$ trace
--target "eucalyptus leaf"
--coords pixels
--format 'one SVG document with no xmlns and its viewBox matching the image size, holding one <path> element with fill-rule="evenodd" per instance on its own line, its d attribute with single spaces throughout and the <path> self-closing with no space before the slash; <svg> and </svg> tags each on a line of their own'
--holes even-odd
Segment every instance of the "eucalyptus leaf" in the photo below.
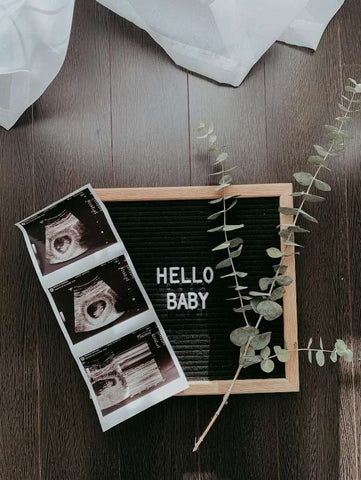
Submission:
<svg viewBox="0 0 361 480">
<path fill-rule="evenodd" d="M 210 204 L 214 204 L 222 202 L 224 198 L 223 197 L 222 195 L 221 197 L 219 197 L 208 202 Z"/>
<path fill-rule="evenodd" d="M 222 226 L 215 227 L 211 229 L 207 230 L 207 232 L 218 232 L 223 230 L 223 226 L 221 225 Z"/>
<path fill-rule="evenodd" d="M 206 126 L 205 122 L 203 121 L 201 121 L 198 126 L 197 129 L 199 131 L 203 130 Z"/>
<path fill-rule="evenodd" d="M 335 343 L 335 349 L 338 355 L 341 356 L 345 353 L 347 349 L 347 345 L 345 343 L 342 339 L 337 339 Z"/>
<path fill-rule="evenodd" d="M 230 248 L 233 248 L 238 246 L 243 243 L 243 239 L 239 237 L 237 237 L 231 240 L 230 241 Z"/>
<path fill-rule="evenodd" d="M 257 328 L 249 326 L 244 326 L 246 327 L 240 327 L 236 329 L 231 332 L 230 337 L 231 342 L 238 346 L 246 345 L 250 336 L 258 335 L 259 331 Z"/>
<path fill-rule="evenodd" d="M 241 253 L 243 246 L 243 244 L 241 244 L 238 248 L 238 249 L 231 252 L 229 256 L 231 258 L 237 258 Z"/>
<path fill-rule="evenodd" d="M 260 354 L 263 359 L 265 359 L 269 357 L 271 353 L 271 351 L 269 347 L 267 346 L 261 350 Z"/>
<path fill-rule="evenodd" d="M 352 362 L 353 360 L 353 352 L 349 349 L 347 349 L 344 353 L 342 357 L 346 362 Z"/>
<path fill-rule="evenodd" d="M 306 202 L 319 203 L 325 201 L 325 198 L 317 195 L 311 194 L 306 194 L 305 192 L 304 199 Z"/>
<path fill-rule="evenodd" d="M 329 169 L 326 162 L 323 157 L 313 155 L 309 157 L 307 161 L 311 164 L 314 165 L 318 166 L 322 166 L 328 169 L 329 171 Z"/>
<path fill-rule="evenodd" d="M 280 299 L 284 296 L 285 290 L 283 286 L 280 286 L 273 290 L 269 298 L 270 300 L 275 301 Z"/>
<path fill-rule="evenodd" d="M 313 180 L 313 175 L 307 172 L 296 172 L 298 173 L 294 173 L 293 176 L 300 185 L 305 186 L 309 186 Z"/>
<path fill-rule="evenodd" d="M 308 342 L 307 348 L 308 350 L 311 346 L 313 341 L 313 338 L 311 337 Z"/>
<path fill-rule="evenodd" d="M 268 256 L 272 258 L 278 258 L 282 257 L 282 253 L 278 248 L 272 247 L 266 250 Z"/>
<path fill-rule="evenodd" d="M 276 273 L 283 274 L 286 272 L 287 268 L 287 266 L 282 264 L 275 264 L 277 265 L 273 265 L 273 268 Z"/>
<path fill-rule="evenodd" d="M 223 231 L 231 231 L 244 228 L 244 224 L 239 224 L 237 225 L 226 225 L 223 227 Z"/>
<path fill-rule="evenodd" d="M 254 298 L 250 300 L 250 304 L 255 313 L 258 313 L 257 307 L 258 305 L 262 300 L 261 298 Z"/>
<path fill-rule="evenodd" d="M 228 211 L 232 209 L 237 203 L 237 199 L 235 199 L 226 209 L 226 211 Z"/>
<path fill-rule="evenodd" d="M 279 207 L 279 209 L 278 209 L 281 214 L 288 215 L 294 215 L 298 213 L 298 209 L 297 208 L 285 207 Z"/>
<path fill-rule="evenodd" d="M 244 313 L 246 311 L 252 310 L 252 309 L 251 305 L 245 305 L 245 306 L 237 308 L 233 308 L 233 311 L 236 313 Z"/>
<path fill-rule="evenodd" d="M 217 212 L 212 214 L 206 219 L 211 220 L 212 220 L 216 219 L 221 216 L 224 212 L 224 210 Z"/>
<path fill-rule="evenodd" d="M 337 354 L 336 350 L 333 350 L 331 354 L 330 355 L 330 360 L 334 363 L 338 362 L 337 361 Z"/>
<path fill-rule="evenodd" d="M 293 280 L 292 279 L 291 277 L 284 275 L 277 275 L 276 278 L 276 283 L 279 285 L 283 286 L 287 286 L 291 284 Z"/>
<path fill-rule="evenodd" d="M 282 306 L 276 302 L 269 300 L 265 300 L 261 302 L 260 302 L 258 306 L 257 307 L 258 313 L 263 316 L 265 320 L 272 321 L 281 316 L 283 312 Z"/>
<path fill-rule="evenodd" d="M 227 242 L 224 242 L 213 248 L 212 251 L 216 251 L 228 248 L 230 245 L 230 241 L 225 241 Z"/>
<path fill-rule="evenodd" d="M 221 163 L 227 159 L 229 155 L 225 152 L 223 152 L 219 154 L 216 159 L 214 163 L 214 165 L 216 165 Z"/>
<path fill-rule="evenodd" d="M 300 209 L 300 213 L 302 216 L 304 218 L 309 221 L 313 222 L 314 223 L 318 223 L 318 220 L 314 217 L 309 214 L 303 210 Z"/>
<path fill-rule="evenodd" d="M 248 292 L 251 293 L 249 294 L 255 297 L 265 297 L 266 295 L 266 293 L 262 292 L 252 291 Z"/>
<path fill-rule="evenodd" d="M 312 363 L 312 352 L 310 349 L 308 352 L 308 359 L 309 363 L 313 364 Z"/>
<path fill-rule="evenodd" d="M 331 186 L 327 184 L 327 183 L 317 179 L 315 179 L 314 184 L 317 189 L 323 191 L 331 191 Z"/>
<path fill-rule="evenodd" d="M 315 356 L 317 364 L 321 367 L 324 366 L 325 362 L 325 356 L 323 351 L 322 350 L 318 350 Z"/>
<path fill-rule="evenodd" d="M 267 358 L 261 362 L 261 369 L 266 373 L 271 373 L 274 369 L 275 366 L 273 361 L 272 360 Z"/>
<path fill-rule="evenodd" d="M 215 268 L 218 270 L 219 269 L 225 268 L 231 266 L 231 262 L 232 262 L 230 258 L 228 258 L 218 263 Z"/>
<path fill-rule="evenodd" d="M 223 183 L 219 185 L 215 188 L 215 191 L 219 191 L 226 188 L 230 186 L 230 184 L 228 183 Z"/>
<path fill-rule="evenodd" d="M 285 363 L 289 361 L 291 356 L 289 351 L 285 349 L 280 349 L 277 353 L 276 351 L 277 358 L 280 362 Z"/>
<path fill-rule="evenodd" d="M 329 155 L 329 152 L 323 147 L 319 145 L 314 145 L 314 147 L 316 151 L 321 157 L 325 157 Z"/>
<path fill-rule="evenodd" d="M 303 248 L 303 246 L 290 240 L 286 240 L 285 245 L 290 246 L 299 247 Z"/>
<path fill-rule="evenodd" d="M 309 233 L 310 231 L 297 225 L 290 225 L 289 227 L 288 225 L 288 229 L 296 233 Z"/>
<path fill-rule="evenodd" d="M 254 336 L 251 340 L 250 345 L 256 350 L 261 350 L 267 346 L 270 342 L 271 338 L 271 332 L 267 332 Z"/>
<path fill-rule="evenodd" d="M 272 284 L 273 280 L 273 279 L 268 277 L 264 277 L 259 280 L 259 286 L 262 291 L 265 291 L 268 287 L 268 286 Z"/>
</svg>

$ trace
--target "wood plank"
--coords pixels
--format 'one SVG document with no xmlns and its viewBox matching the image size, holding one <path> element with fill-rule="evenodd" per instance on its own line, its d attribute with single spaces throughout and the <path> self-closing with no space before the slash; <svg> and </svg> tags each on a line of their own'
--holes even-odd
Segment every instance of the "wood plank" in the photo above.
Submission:
<svg viewBox="0 0 361 480">
<path fill-rule="evenodd" d="M 326 32 L 317 52 L 311 55 L 303 50 L 282 45 L 274 45 L 266 56 L 266 79 L 268 156 L 272 181 L 287 181 L 295 171 L 310 170 L 306 161 L 312 150 L 312 144 L 319 143 L 323 124 L 331 122 L 336 115 L 335 107 L 340 95 L 339 49 L 337 35 L 338 26 L 334 21 Z M 348 311 L 349 307 L 348 292 L 347 253 L 343 247 L 347 242 L 347 221 L 345 213 L 345 175 L 341 163 L 334 162 L 333 172 L 323 176 L 332 186 L 332 191 L 327 197 L 327 204 L 310 208 L 320 222 L 306 239 L 297 237 L 306 247 L 297 260 L 299 335 L 301 346 L 305 346 L 310 336 L 314 337 L 316 344 L 321 334 L 325 345 L 331 346 L 349 324 Z M 301 357 L 301 389 L 300 394 L 279 396 L 279 423 L 280 478 L 307 479 L 322 479 L 355 478 L 355 450 L 349 445 L 350 475 L 346 475 L 343 454 L 340 450 L 340 435 L 347 435 L 339 421 L 340 393 L 337 369 L 329 361 L 323 369 L 308 365 L 305 356 Z"/>
<path fill-rule="evenodd" d="M 56 200 L 89 182 L 96 186 L 113 186 L 111 138 L 109 38 L 107 33 L 109 12 L 98 4 L 84 0 L 76 2 L 73 28 L 68 53 L 63 67 L 58 76 L 34 107 L 35 191 L 35 206 L 29 206 L 28 214 Z M 40 382 L 42 477 L 54 480 L 89 480 L 104 477 L 109 479 L 118 478 L 119 460 L 113 445 L 116 441 L 116 431 L 102 433 L 94 408 L 88 397 L 88 392 L 55 319 L 45 296 L 39 291 L 35 308 L 32 313 L 39 323 L 39 358 Z"/>
<path fill-rule="evenodd" d="M 188 185 L 190 179 L 188 133 L 187 74 L 176 67 L 160 47 L 145 32 L 112 13 L 110 35 L 112 111 L 112 134 L 115 183 L 117 187 Z M 120 463 L 119 470 L 121 478 L 158 480 L 179 477 L 185 480 L 191 480 L 198 477 L 197 457 L 192 454 L 193 439 L 197 425 L 197 402 L 195 398 L 173 398 L 139 415 L 119 427 L 116 448 Z"/>
<path fill-rule="evenodd" d="M 241 166 L 234 173 L 234 183 L 268 183 L 267 168 L 264 81 L 264 65 L 262 59 L 254 68 L 244 83 L 237 89 L 226 86 L 220 86 L 194 75 L 189 75 L 190 121 L 190 138 L 192 165 L 192 185 L 210 184 L 210 158 L 206 151 L 206 145 L 201 141 L 196 139 L 196 128 L 201 120 L 214 123 L 219 142 L 226 146 L 233 163 Z M 229 404 L 222 413 L 199 450 L 200 480 L 219 480 L 227 478 L 239 478 L 241 472 L 243 478 L 257 479 L 265 477 L 276 480 L 278 472 L 276 435 L 277 425 L 277 397 L 262 395 L 251 396 L 231 396 Z M 202 397 L 199 401 L 199 427 L 202 432 L 221 401 L 221 397 L 216 398 Z"/>
<path fill-rule="evenodd" d="M 189 167 L 187 87 L 187 76 L 185 72 L 177 68 L 161 48 L 152 40 L 148 34 L 116 15 L 112 13 L 111 45 L 112 70 L 111 74 L 112 96 L 112 124 L 115 182 L 117 186 L 145 186 L 188 185 L 190 176 Z"/>
<path fill-rule="evenodd" d="M 339 24 L 339 30 L 341 50 L 341 61 L 342 65 L 361 65 L 361 59 L 360 55 L 361 47 L 361 9 L 359 0 L 347 0 L 341 8 L 341 9 L 337 15 L 336 20 Z"/>
<path fill-rule="evenodd" d="M 355 137 L 347 141 L 343 168 L 346 174 L 347 215 L 348 219 L 348 264 L 350 297 L 351 303 L 349 312 L 352 323 L 344 326 L 342 338 L 351 343 L 355 360 L 353 365 L 343 365 L 341 372 L 341 383 L 340 434 L 340 447 L 342 448 L 344 469 L 344 478 L 361 479 L 361 407 L 360 403 L 361 387 L 359 380 L 361 373 L 360 361 L 361 355 L 361 337 L 360 314 L 361 307 L 360 294 L 360 250 L 361 228 L 360 217 L 361 189 L 361 112 L 353 114 L 354 120 L 350 128 L 350 133 Z M 343 79 L 345 83 L 350 76 L 361 83 L 361 66 L 343 67 Z M 353 453 L 356 449 L 356 460 Z M 355 422 L 355 429 L 352 427 Z M 356 467 L 356 474 L 353 473 Z"/>
<path fill-rule="evenodd" d="M 0 171 L 1 184 L 0 195 L 1 206 L 0 221 L 1 226 L 0 233 L 0 289 L 2 293 L 2 321 L 0 325 L 1 346 L 0 351 L 0 371 L 3 388 L 0 398 L 1 419 L 0 424 L 0 436 L 2 448 L 0 459 L 0 480 L 15 480 L 19 478 L 26 480 L 33 480 L 39 478 L 39 437 L 38 418 L 39 414 L 38 397 L 38 357 L 37 320 L 33 314 L 39 289 L 30 263 L 24 261 L 27 254 L 24 242 L 18 229 L 13 224 L 22 219 L 33 203 L 33 173 L 32 114 L 31 107 L 10 132 L 0 129 L 0 150 L 1 154 Z"/>
</svg>

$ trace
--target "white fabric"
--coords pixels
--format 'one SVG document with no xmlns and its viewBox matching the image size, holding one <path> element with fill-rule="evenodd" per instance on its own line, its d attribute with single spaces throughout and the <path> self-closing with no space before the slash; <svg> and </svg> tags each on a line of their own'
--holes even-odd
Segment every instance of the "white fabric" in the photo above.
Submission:
<svg viewBox="0 0 361 480">
<path fill-rule="evenodd" d="M 74 0 L 0 0 L 0 125 L 9 129 L 17 120 L 28 106 L 35 102 L 59 72 L 65 58 L 69 39 L 72 19 Z"/>
<path fill-rule="evenodd" d="M 255 63 L 276 40 L 316 49 L 323 32 L 331 18 L 343 4 L 343 0 L 97 0 L 102 4 L 148 32 L 164 49 L 178 65 L 222 83 L 238 86 Z M 37 99 L 57 74 L 65 58 L 70 32 L 74 0 L 0 0 L 0 125 L 10 129 L 25 109 Z"/>
</svg>

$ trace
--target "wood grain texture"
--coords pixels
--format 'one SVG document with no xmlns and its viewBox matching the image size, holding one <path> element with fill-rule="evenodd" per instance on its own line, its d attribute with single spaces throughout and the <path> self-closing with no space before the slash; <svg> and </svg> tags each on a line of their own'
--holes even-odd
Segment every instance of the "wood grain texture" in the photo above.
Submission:
<svg viewBox="0 0 361 480">
<path fill-rule="evenodd" d="M 0 398 L 0 437 L 1 445 L 0 466 L 0 480 L 18 479 L 31 480 L 39 477 L 39 461 L 40 457 L 38 419 L 39 410 L 38 385 L 38 358 L 37 319 L 33 314 L 38 287 L 29 265 L 22 260 L 25 255 L 25 247 L 19 231 L 13 224 L 24 217 L 29 207 L 33 209 L 33 145 L 31 133 L 32 112 L 30 108 L 17 124 L 16 128 L 9 132 L 0 130 L 0 177 L 1 181 L 0 198 L 1 203 L 0 218 L 0 285 L 2 312 L 2 320 L 0 324 L 0 371 L 2 386 Z"/>
<path fill-rule="evenodd" d="M 235 179 L 238 183 L 289 182 L 295 169 L 303 169 L 312 144 L 320 139 L 320 126 L 334 118 L 334 107 L 343 81 L 348 75 L 361 79 L 361 12 L 359 0 L 347 0 L 324 35 L 317 53 L 277 44 L 259 61 L 240 88 L 221 86 L 177 68 L 148 35 L 90 0 L 77 0 L 68 57 L 58 77 L 33 107 L 10 132 L 0 131 L 1 230 L 0 278 L 3 318 L 0 329 L 2 394 L 0 398 L 1 480 L 225 480 L 254 479 L 361 480 L 360 365 L 316 369 L 301 358 L 301 393 L 233 396 L 198 454 L 191 454 L 194 439 L 218 406 L 219 398 L 172 398 L 103 434 L 81 378 L 34 273 L 19 233 L 13 226 L 14 222 L 90 181 L 95 187 L 192 185 L 209 184 L 209 158 L 202 143 L 195 140 L 195 127 L 202 119 L 215 121 L 218 135 L 240 167 Z M 357 359 L 361 358 L 360 332 L 360 200 L 361 118 L 352 127 L 356 139 L 348 142 L 343 163 L 337 164 L 327 178 L 333 188 L 325 206 L 312 208 L 321 222 L 305 240 L 306 250 L 297 263 L 298 303 L 301 344 L 322 334 L 326 345 L 340 335 L 351 341 Z"/>
<path fill-rule="evenodd" d="M 187 74 L 175 67 L 167 56 L 146 33 L 111 12 L 110 36 L 112 119 L 112 146 L 115 186 L 120 187 L 188 185 L 190 180 L 188 127 Z M 177 399 L 171 399 L 141 414 L 120 426 L 117 447 L 120 462 L 119 473 L 121 478 L 138 480 L 145 477 L 150 480 L 175 478 L 193 480 L 198 474 L 197 458 L 191 453 L 197 422 L 197 399 L 190 398 L 184 401 Z"/>
<path fill-rule="evenodd" d="M 87 183 L 99 186 L 113 186 L 113 176 L 111 142 L 109 37 L 107 33 L 109 12 L 98 4 L 84 0 L 76 3 L 72 33 L 65 63 L 59 75 L 34 107 L 34 125 L 33 129 L 34 147 L 35 205 L 29 206 L 28 215 Z M 96 480 L 106 472 L 109 479 L 118 478 L 119 466 L 118 453 L 114 447 L 116 440 L 116 431 L 102 433 L 92 404 L 89 400 L 86 386 L 81 380 L 78 369 L 72 357 L 45 296 L 39 287 L 36 305 L 32 312 L 38 322 L 39 348 L 40 402 L 41 407 L 40 420 L 42 479 L 63 480 Z M 27 267 L 32 270 L 31 264 L 27 261 Z"/>
<path fill-rule="evenodd" d="M 218 85 L 190 74 L 189 84 L 190 137 L 192 168 L 192 185 L 209 184 L 211 169 L 210 158 L 205 143 L 196 139 L 196 128 L 200 121 L 214 122 L 219 143 L 227 146 L 227 150 L 235 164 L 240 165 L 233 176 L 234 183 L 257 183 L 270 181 L 267 174 L 266 130 L 264 78 L 264 64 L 262 59 L 252 71 L 240 89 L 235 89 Z M 277 427 L 277 397 L 262 395 L 246 396 L 231 396 L 228 406 L 223 411 L 199 451 L 200 480 L 209 480 L 237 479 L 241 473 L 244 478 L 259 479 L 265 476 L 272 479 L 278 478 Z M 214 398 L 199 398 L 199 424 L 202 431 L 204 429 L 220 403 L 222 397 Z M 268 438 L 266 443 L 261 439 Z"/>
<path fill-rule="evenodd" d="M 306 160 L 312 152 L 312 144 L 319 143 L 322 136 L 322 125 L 331 121 L 336 115 L 335 105 L 340 97 L 339 49 L 336 20 L 330 25 L 316 53 L 311 55 L 302 50 L 282 45 L 274 45 L 266 56 L 266 83 L 267 149 L 270 168 L 273 172 L 271 179 L 285 181 L 295 171 L 309 170 Z M 307 345 L 308 337 L 313 336 L 316 343 L 322 334 L 324 344 L 332 346 L 335 339 L 348 332 L 350 323 L 348 313 L 349 304 L 348 291 L 347 251 L 339 245 L 347 245 L 347 222 L 345 214 L 345 175 L 340 163 L 334 162 L 333 172 L 323 176 L 332 186 L 332 194 L 327 197 L 327 206 L 308 208 L 319 219 L 320 225 L 313 226 L 310 236 L 297 239 L 307 247 L 297 260 L 299 335 L 300 345 Z M 301 360 L 301 390 L 299 395 L 279 396 L 279 436 L 280 478 L 309 479 L 338 479 L 343 467 L 340 437 L 349 433 L 341 430 L 339 419 L 340 399 L 339 378 L 336 369 L 328 363 L 322 370 L 307 364 L 305 356 Z M 353 452 L 349 467 L 351 475 L 342 478 L 355 478 L 355 456 Z"/>
</svg>

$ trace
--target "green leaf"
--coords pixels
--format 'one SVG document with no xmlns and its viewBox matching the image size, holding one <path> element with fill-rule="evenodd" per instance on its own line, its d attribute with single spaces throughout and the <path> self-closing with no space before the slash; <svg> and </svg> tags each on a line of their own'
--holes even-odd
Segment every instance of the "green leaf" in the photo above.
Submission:
<svg viewBox="0 0 361 480">
<path fill-rule="evenodd" d="M 268 277 L 264 277 L 259 280 L 259 286 L 262 291 L 265 291 L 268 287 L 268 286 L 272 284 L 273 280 L 273 279 Z"/>
<path fill-rule="evenodd" d="M 222 250 L 228 248 L 230 246 L 230 242 L 229 241 L 225 241 L 227 242 L 224 242 L 213 248 L 212 251 Z"/>
<path fill-rule="evenodd" d="M 267 346 L 261 350 L 260 354 L 263 359 L 267 359 L 270 356 L 271 352 L 270 348 Z"/>
<path fill-rule="evenodd" d="M 277 265 L 273 265 L 274 270 L 277 274 L 277 272 L 280 274 L 284 274 L 286 271 L 287 270 L 287 266 L 286 265 L 278 264 Z"/>
<path fill-rule="evenodd" d="M 290 240 L 286 240 L 285 245 L 290 246 L 299 247 L 303 248 L 303 246 Z"/>
<path fill-rule="evenodd" d="M 199 131 L 203 130 L 206 126 L 205 122 L 203 121 L 201 121 L 198 126 L 197 129 Z"/>
<path fill-rule="evenodd" d="M 273 348 L 276 355 L 279 353 L 277 352 L 279 352 L 283 349 L 279 346 L 277 345 L 276 344 Z"/>
<path fill-rule="evenodd" d="M 241 253 L 243 246 L 243 244 L 241 244 L 238 249 L 231 252 L 229 256 L 232 258 L 237 258 Z"/>
<path fill-rule="evenodd" d="M 314 145 L 314 147 L 317 153 L 322 157 L 328 156 L 329 154 L 329 152 L 323 147 L 319 145 Z"/>
<path fill-rule="evenodd" d="M 230 184 L 228 183 L 223 183 L 219 185 L 215 188 L 215 191 L 219 191 L 226 188 L 230 186 Z"/>
<path fill-rule="evenodd" d="M 274 369 L 275 366 L 273 361 L 272 360 L 267 358 L 261 362 L 261 369 L 266 373 L 271 373 Z"/>
<path fill-rule="evenodd" d="M 308 342 L 307 348 L 308 350 L 311 346 L 313 341 L 312 337 L 311 337 Z"/>
<path fill-rule="evenodd" d="M 349 349 L 347 349 L 343 355 L 342 358 L 347 362 L 352 362 L 353 360 L 353 352 Z"/>
<path fill-rule="evenodd" d="M 278 248 L 272 247 L 270 249 L 269 247 L 266 251 L 269 257 L 274 258 L 278 258 L 282 257 L 282 253 Z"/>
<path fill-rule="evenodd" d="M 219 197 L 215 199 L 211 200 L 207 203 L 212 204 L 221 203 L 219 202 L 223 201 L 223 196 L 222 196 L 220 197 Z"/>
<path fill-rule="evenodd" d="M 232 331 L 230 335 L 230 341 L 235 345 L 240 347 L 241 346 L 247 344 L 249 337 L 252 336 L 256 335 L 260 332 L 257 328 L 249 326 L 244 326 L 246 327 L 240 327 Z"/>
<path fill-rule="evenodd" d="M 223 152 L 219 154 L 216 159 L 214 163 L 214 166 L 221 163 L 227 159 L 229 155 L 227 153 Z"/>
<path fill-rule="evenodd" d="M 334 363 L 338 362 L 337 361 L 337 354 L 336 350 L 333 350 L 331 354 L 330 355 L 330 360 Z"/>
<path fill-rule="evenodd" d="M 224 212 L 223 209 L 222 211 L 220 211 L 210 215 L 207 219 L 209 220 L 213 220 L 221 216 Z"/>
<path fill-rule="evenodd" d="M 326 161 L 322 157 L 312 155 L 314 156 L 310 156 L 307 161 L 311 164 L 314 165 L 318 166 L 322 166 L 330 170 L 327 165 Z"/>
<path fill-rule="evenodd" d="M 219 227 L 215 227 L 211 229 L 207 230 L 207 232 L 216 232 L 221 231 L 223 230 L 223 226 L 217 226 Z"/>
<path fill-rule="evenodd" d="M 281 349 L 276 352 L 277 358 L 280 362 L 285 363 L 289 361 L 291 356 L 289 351 L 286 349 Z"/>
<path fill-rule="evenodd" d="M 220 278 L 225 278 L 233 276 L 238 276 L 236 277 L 243 278 L 245 277 L 249 274 L 245 272 L 240 272 L 236 271 L 225 275 L 220 276 Z"/>
<path fill-rule="evenodd" d="M 358 85 L 358 82 L 352 78 L 349 77 L 348 80 L 355 85 Z"/>
<path fill-rule="evenodd" d="M 219 184 L 226 183 L 231 183 L 232 179 L 231 175 L 227 174 L 226 174 L 222 176 L 219 181 Z"/>
<path fill-rule="evenodd" d="M 234 308 L 233 309 L 234 312 L 237 313 L 244 313 L 245 311 L 252 310 L 252 307 L 249 305 L 245 305 L 244 307 Z"/>
<path fill-rule="evenodd" d="M 254 336 L 251 341 L 250 344 L 255 350 L 261 350 L 266 347 L 269 343 L 271 339 L 271 332 L 267 332 Z"/>
<path fill-rule="evenodd" d="M 291 284 L 293 280 L 292 279 L 291 277 L 283 275 L 277 275 L 276 278 L 276 283 L 279 285 L 283 286 L 287 286 Z"/>
<path fill-rule="evenodd" d="M 217 139 L 217 136 L 215 134 L 211 134 L 210 136 L 209 134 L 209 143 L 210 145 L 214 145 Z"/>
<path fill-rule="evenodd" d="M 292 231 L 291 233 L 288 229 L 284 229 L 279 231 L 279 236 L 285 239 L 287 239 L 292 235 Z"/>
<path fill-rule="evenodd" d="M 250 294 L 251 295 L 255 297 L 261 297 L 259 296 L 263 297 L 267 295 L 263 292 L 251 291 L 249 292 Z"/>
<path fill-rule="evenodd" d="M 250 300 L 250 304 L 255 313 L 259 313 L 258 312 L 257 308 L 258 304 L 263 300 L 259 298 L 254 298 Z"/>
<path fill-rule="evenodd" d="M 240 357 L 240 359 L 239 363 L 245 368 L 249 367 L 250 366 L 261 362 L 262 361 L 262 357 L 258 355 L 252 355 L 254 356 L 248 355 L 245 357 Z"/>
<path fill-rule="evenodd" d="M 316 353 L 316 361 L 319 367 L 320 365 L 320 367 L 324 366 L 325 362 L 325 356 L 323 351 L 322 350 L 318 350 Z"/>
<path fill-rule="evenodd" d="M 236 225 L 227 225 L 223 227 L 223 231 L 231 231 L 239 229 L 244 228 L 244 224 L 240 224 Z"/>
<path fill-rule="evenodd" d="M 302 217 L 309 221 L 310 221 L 314 223 L 318 223 L 318 220 L 314 217 L 310 215 L 306 212 L 304 210 L 300 210 L 300 215 L 301 213 Z"/>
<path fill-rule="evenodd" d="M 307 202 L 317 203 L 325 201 L 325 198 L 323 197 L 312 194 L 306 194 L 305 192 L 304 199 Z"/>
<path fill-rule="evenodd" d="M 347 345 L 345 343 L 342 339 L 337 339 L 335 343 L 335 349 L 338 355 L 341 356 L 345 353 L 347 349 Z"/>
<path fill-rule="evenodd" d="M 349 86 L 345 86 L 345 91 L 349 92 L 356 93 L 356 91 L 354 87 Z"/>
<path fill-rule="evenodd" d="M 320 180 L 316 179 L 315 178 L 314 184 L 317 189 L 323 191 L 331 191 L 331 186 L 324 182 Z"/>
<path fill-rule="evenodd" d="M 298 173 L 294 173 L 293 176 L 300 185 L 305 186 L 309 186 L 311 183 L 313 179 L 313 175 L 307 172 L 296 172 Z"/>
<path fill-rule="evenodd" d="M 238 246 L 242 244 L 243 243 L 243 239 L 239 237 L 237 237 L 235 238 L 230 240 L 230 248 L 233 248 Z"/>
<path fill-rule="evenodd" d="M 237 203 L 237 199 L 236 199 L 230 204 L 232 205 L 229 205 L 226 209 L 226 211 L 228 211 L 232 209 Z"/>
<path fill-rule="evenodd" d="M 339 107 L 341 111 L 343 111 L 347 113 L 349 111 L 345 106 L 340 103 L 338 103 L 338 107 Z"/>
<path fill-rule="evenodd" d="M 312 352 L 310 349 L 308 352 L 308 359 L 309 363 L 313 364 L 312 363 Z"/>
<path fill-rule="evenodd" d="M 310 231 L 301 227 L 297 225 L 292 225 L 288 226 L 288 229 L 296 233 L 309 233 Z"/>
<path fill-rule="evenodd" d="M 294 215 L 298 213 L 298 209 L 297 208 L 285 207 L 279 207 L 279 209 L 278 209 L 281 214 L 288 215 Z"/>
<path fill-rule="evenodd" d="M 265 320 L 272 321 L 281 316 L 283 312 L 282 306 L 273 301 L 269 300 L 265 300 L 261 302 L 260 302 L 257 308 L 259 314 L 263 316 Z"/>
<path fill-rule="evenodd" d="M 285 290 L 283 286 L 281 286 L 274 289 L 269 298 L 270 300 L 275 301 L 280 299 L 284 296 Z"/>
<path fill-rule="evenodd" d="M 218 263 L 215 268 L 218 269 L 226 268 L 227 267 L 231 266 L 231 259 L 228 258 Z"/>
</svg>

